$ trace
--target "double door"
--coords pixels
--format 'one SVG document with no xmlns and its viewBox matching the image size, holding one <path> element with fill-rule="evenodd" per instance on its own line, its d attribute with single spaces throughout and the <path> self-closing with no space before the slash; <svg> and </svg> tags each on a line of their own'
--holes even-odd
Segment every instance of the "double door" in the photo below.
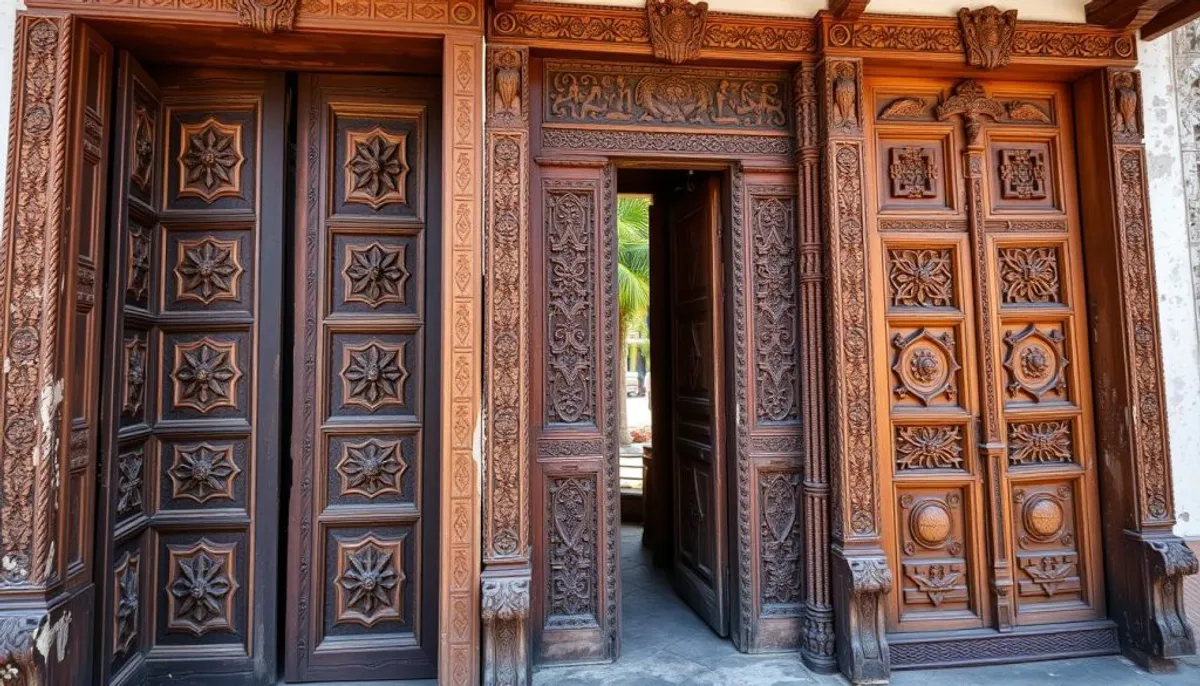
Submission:
<svg viewBox="0 0 1200 686">
<path fill-rule="evenodd" d="M 436 516 L 438 405 L 427 397 L 439 383 L 428 351 L 438 349 L 436 270 L 440 248 L 436 216 L 437 84 L 414 79 L 301 76 L 293 88 L 285 74 L 197 69 L 147 71 L 128 54 L 118 55 L 107 251 L 104 353 L 96 566 L 98 682 L 275 683 L 280 642 L 288 680 L 430 677 L 436 673 Z"/>
<path fill-rule="evenodd" d="M 874 115 L 866 130 L 873 159 L 871 240 L 876 369 L 880 456 L 885 492 L 885 543 L 896 582 L 888 604 L 888 626 L 900 644 L 906 632 L 970 630 L 1020 631 L 1105 617 L 1091 389 L 1070 92 L 1060 85 L 948 80 L 868 79 L 864 99 Z"/>
</svg>

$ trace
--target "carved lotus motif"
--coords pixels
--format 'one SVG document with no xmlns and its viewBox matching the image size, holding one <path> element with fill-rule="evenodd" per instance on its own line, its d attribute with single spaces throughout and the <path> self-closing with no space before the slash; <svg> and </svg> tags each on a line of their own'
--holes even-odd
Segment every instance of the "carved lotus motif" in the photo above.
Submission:
<svg viewBox="0 0 1200 686">
<path fill-rule="evenodd" d="M 138 637 L 140 601 L 139 582 L 140 556 L 125 552 L 114 572 L 115 594 L 115 611 L 116 629 L 114 633 L 114 655 L 122 655 L 128 652 Z"/>
<path fill-rule="evenodd" d="M 386 405 L 404 405 L 403 389 L 408 373 L 403 364 L 404 344 L 388 345 L 377 342 L 371 342 L 357 347 L 347 345 L 344 356 L 345 360 L 341 375 L 344 384 L 345 404 L 355 404 L 374 411 Z"/>
<path fill-rule="evenodd" d="M 406 303 L 405 287 L 410 275 L 405 266 L 406 247 L 402 245 L 396 246 L 385 246 L 377 241 L 365 246 L 349 247 L 343 274 L 345 285 L 345 300 L 362 302 L 374 308 L 390 303 Z"/>
<path fill-rule="evenodd" d="M 221 343 L 207 337 L 196 342 L 176 345 L 174 370 L 171 375 L 174 386 L 174 406 L 179 407 L 190 407 L 204 414 L 219 407 L 236 407 L 236 386 L 242 375 L 236 364 L 237 351 L 235 342 Z"/>
<path fill-rule="evenodd" d="M 180 177 L 179 197 L 198 197 L 209 204 L 222 197 L 241 197 L 241 170 L 245 160 L 242 151 L 242 127 L 238 124 L 224 124 L 211 116 L 197 124 L 181 124 L 182 143 L 179 157 Z"/>
<path fill-rule="evenodd" d="M 179 242 L 179 259 L 174 269 L 178 282 L 177 298 L 197 300 L 207 305 L 217 300 L 238 300 L 240 277 L 244 271 L 239 260 L 239 242 L 235 240 L 221 240 L 209 237 L 196 240 L 184 240 Z"/>
<path fill-rule="evenodd" d="M 186 498 L 201 503 L 217 498 L 234 499 L 233 489 L 235 478 L 241 471 L 233 459 L 233 447 L 229 445 L 215 446 L 209 443 L 193 444 L 174 448 L 174 458 L 169 473 L 173 486 L 173 498 Z"/>
<path fill-rule="evenodd" d="M 380 620 L 399 617 L 401 612 L 401 587 L 405 579 L 401 564 L 402 549 L 399 541 L 385 541 L 373 535 L 369 535 L 359 541 L 340 548 L 340 564 L 337 591 L 339 612 L 338 622 L 356 622 L 370 627 Z"/>
<path fill-rule="evenodd" d="M 169 577 L 167 585 L 168 615 L 168 631 L 187 631 L 198 637 L 212 631 L 230 628 L 233 596 L 238 586 L 231 573 L 234 559 L 234 545 L 216 545 L 205 538 L 189 548 L 183 549 L 169 547 Z"/>
<path fill-rule="evenodd" d="M 400 441 L 381 441 L 377 439 L 371 439 L 361 443 L 348 443 L 343 446 L 341 459 L 335 467 L 342 479 L 342 495 L 354 493 L 371 498 L 388 493 L 401 493 L 401 478 L 408 465 L 403 458 Z"/>
<path fill-rule="evenodd" d="M 1072 462 L 1072 454 L 1070 424 L 1068 420 L 1034 423 L 1020 423 L 1009 425 L 1009 465 L 1017 466 L 1050 463 Z"/>
<path fill-rule="evenodd" d="M 406 158 L 406 133 L 390 133 L 379 126 L 367 131 L 351 131 L 347 133 L 347 159 L 344 166 L 345 174 L 345 202 L 366 204 L 375 211 L 389 204 L 406 202 L 406 181 L 409 168 Z"/>
</svg>

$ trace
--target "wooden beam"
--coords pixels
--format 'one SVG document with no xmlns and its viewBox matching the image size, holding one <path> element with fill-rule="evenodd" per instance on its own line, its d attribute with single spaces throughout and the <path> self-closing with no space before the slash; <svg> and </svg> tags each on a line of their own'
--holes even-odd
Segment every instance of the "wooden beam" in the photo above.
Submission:
<svg viewBox="0 0 1200 686">
<path fill-rule="evenodd" d="M 1160 11 L 1156 16 L 1141 27 L 1141 39 L 1148 41 L 1153 40 L 1187 23 L 1200 16 L 1200 0 L 1178 0 L 1173 4 Z"/>
<path fill-rule="evenodd" d="M 861 16 L 869 4 L 870 0 L 831 0 L 829 8 L 831 13 L 835 18 L 845 20 L 853 20 Z"/>
<path fill-rule="evenodd" d="M 1172 0 L 1091 0 L 1085 7 L 1087 23 L 1101 25 L 1115 29 L 1128 29 L 1135 30 L 1152 20 L 1159 11 L 1171 4 Z"/>
</svg>

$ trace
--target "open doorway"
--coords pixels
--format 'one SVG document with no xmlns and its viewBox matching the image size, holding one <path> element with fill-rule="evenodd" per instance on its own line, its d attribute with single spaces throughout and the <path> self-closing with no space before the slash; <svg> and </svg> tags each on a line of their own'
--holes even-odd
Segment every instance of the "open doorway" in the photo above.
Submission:
<svg viewBox="0 0 1200 686">
<path fill-rule="evenodd" d="M 729 652 L 734 650 L 726 639 L 730 629 L 727 469 L 731 453 L 726 450 L 726 319 L 724 309 L 724 227 L 728 221 L 726 174 L 721 170 L 660 170 L 629 168 L 618 172 L 618 288 L 625 370 L 621 434 L 623 654 L 685 641 L 695 646 L 721 641 Z"/>
</svg>

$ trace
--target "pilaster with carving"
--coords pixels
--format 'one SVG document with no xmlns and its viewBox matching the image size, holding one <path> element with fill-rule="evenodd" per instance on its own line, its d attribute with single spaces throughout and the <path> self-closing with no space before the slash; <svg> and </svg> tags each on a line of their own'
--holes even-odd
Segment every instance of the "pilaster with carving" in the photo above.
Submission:
<svg viewBox="0 0 1200 686">
<path fill-rule="evenodd" d="M 822 185 L 825 190 L 823 223 L 828 271 L 828 321 L 833 323 L 825 333 L 829 370 L 829 438 L 832 485 L 832 568 L 834 604 L 838 627 L 836 646 L 840 670 L 854 682 L 887 680 L 890 670 L 882 596 L 891 590 L 891 574 L 880 540 L 879 480 L 876 466 L 874 380 L 872 370 L 866 220 L 866 156 L 863 126 L 862 61 L 856 58 L 825 58 L 816 72 L 821 104 Z"/>
<path fill-rule="evenodd" d="M 529 472 L 528 457 L 530 352 L 528 331 L 529 153 L 529 56 L 527 48 L 493 45 L 487 51 L 486 128 L 488 195 L 486 200 L 485 365 L 485 462 L 484 569 L 482 575 L 484 643 L 484 685 L 519 686 L 529 683 L 529 614 L 531 575 L 529 516 Z"/>
<path fill-rule="evenodd" d="M 829 487 L 825 416 L 824 299 L 824 273 L 822 255 L 820 203 L 821 192 L 820 145 L 817 75 L 815 65 L 806 62 L 794 71 L 795 124 L 797 141 L 799 268 L 799 333 L 800 402 L 803 416 L 817 419 L 805 423 L 803 438 L 804 451 L 803 516 L 806 523 L 803 634 L 801 638 L 801 655 L 811 669 L 824 672 L 836 670 L 833 612 L 830 595 L 829 562 Z"/>
</svg>

